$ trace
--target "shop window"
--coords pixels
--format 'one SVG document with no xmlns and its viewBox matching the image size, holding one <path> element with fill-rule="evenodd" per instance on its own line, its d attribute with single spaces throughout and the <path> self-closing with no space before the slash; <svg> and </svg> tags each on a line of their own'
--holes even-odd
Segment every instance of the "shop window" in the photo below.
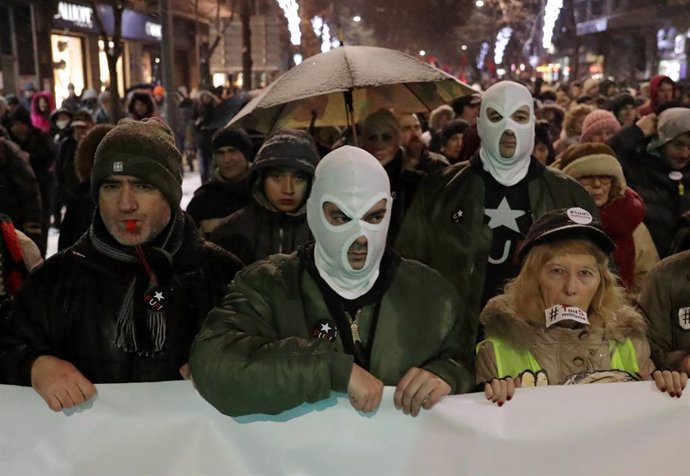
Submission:
<svg viewBox="0 0 690 476">
<path fill-rule="evenodd" d="M 53 72 L 55 87 L 55 94 L 56 104 L 60 105 L 64 99 L 68 96 L 68 83 L 74 84 L 76 93 L 79 95 L 84 88 L 84 68 L 83 39 L 79 37 L 52 34 L 51 37 L 51 44 L 53 60 Z"/>
<path fill-rule="evenodd" d="M 103 40 L 98 40 L 99 54 L 99 77 L 100 81 L 103 86 L 103 89 L 108 89 L 110 82 L 110 76 L 108 63 Z M 125 50 L 118 60 L 116 64 L 116 68 L 118 79 L 118 92 L 120 97 L 124 97 L 125 91 L 125 79 L 122 65 L 125 54 Z"/>
</svg>

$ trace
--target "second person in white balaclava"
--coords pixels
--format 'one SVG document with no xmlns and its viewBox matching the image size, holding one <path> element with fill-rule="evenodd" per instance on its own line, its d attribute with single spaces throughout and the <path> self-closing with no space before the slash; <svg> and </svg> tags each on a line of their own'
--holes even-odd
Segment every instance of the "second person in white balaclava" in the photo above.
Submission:
<svg viewBox="0 0 690 476">
<path fill-rule="evenodd" d="M 307 206 L 307 220 L 315 240 L 289 255 L 273 255 L 243 269 L 232 283 L 222 306 L 211 312 L 194 345 L 190 362 L 195 383 L 201 394 L 221 411 L 233 416 L 251 413 L 274 413 L 329 397 L 331 391 L 347 393 L 352 407 L 370 413 L 381 403 L 384 385 L 395 386 L 394 404 L 405 413 L 415 416 L 423 409 L 428 410 L 445 395 L 470 391 L 474 386 L 472 367 L 476 327 L 458 305 L 457 294 L 437 272 L 417 262 L 402 258 L 386 244 L 392 201 L 388 176 L 377 158 L 364 150 L 346 145 L 327 154 L 318 164 Z"/>
<path fill-rule="evenodd" d="M 598 216 L 597 209 L 588 193 L 575 181 L 550 170 L 533 157 L 535 119 L 531 94 L 523 85 L 505 80 L 494 85 L 483 93 L 477 128 L 481 143 L 479 151 L 467 162 L 453 165 L 442 174 L 432 177 L 422 184 L 403 224 L 397 248 L 404 256 L 421 261 L 433 267 L 452 283 L 473 316 L 477 316 L 487 301 L 501 292 L 506 281 L 516 276 L 519 269 L 516 252 L 533 222 L 549 210 L 579 206 Z"/>
</svg>

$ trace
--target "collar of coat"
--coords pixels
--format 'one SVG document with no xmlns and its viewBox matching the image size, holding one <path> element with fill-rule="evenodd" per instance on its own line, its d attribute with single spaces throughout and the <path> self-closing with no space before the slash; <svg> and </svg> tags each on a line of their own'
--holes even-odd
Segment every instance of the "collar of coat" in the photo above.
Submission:
<svg viewBox="0 0 690 476">
<path fill-rule="evenodd" d="M 536 326 L 522 318 L 506 301 L 503 295 L 499 295 L 488 302 L 480 315 L 480 321 L 484 328 L 486 336 L 500 338 L 515 348 L 528 349 L 534 341 L 538 331 L 546 325 Z M 629 337 L 646 338 L 646 325 L 642 316 L 632 306 L 624 305 L 616 312 L 613 321 L 605 322 L 595 319 L 588 328 L 603 332 L 604 337 L 609 340 L 623 341 Z"/>
</svg>

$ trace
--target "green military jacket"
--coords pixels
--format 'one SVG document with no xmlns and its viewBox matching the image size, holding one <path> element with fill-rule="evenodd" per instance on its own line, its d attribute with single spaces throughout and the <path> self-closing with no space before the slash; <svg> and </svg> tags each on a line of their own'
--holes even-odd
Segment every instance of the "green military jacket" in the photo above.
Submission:
<svg viewBox="0 0 690 476">
<path fill-rule="evenodd" d="M 222 412 L 232 416 L 256 413 L 277 413 L 294 407 L 304 402 L 315 402 L 329 397 L 331 391 L 346 392 L 354 358 L 345 352 L 339 335 L 332 340 L 317 337 L 325 320 L 336 326 L 319 287 L 296 252 L 289 255 L 275 255 L 251 265 L 236 275 L 221 306 L 211 311 L 193 345 L 190 361 L 194 382 L 201 395 Z M 378 317 L 369 362 L 369 371 L 386 385 L 396 385 L 410 367 L 420 367 L 436 374 L 448 382 L 453 393 L 468 392 L 474 385 L 473 348 L 477 325 L 465 315 L 454 290 L 437 272 L 418 262 L 402 259 L 390 284 L 380 300 Z M 363 308 L 361 322 L 370 322 L 375 304 Z M 360 332 L 363 342 L 370 337 L 364 327 Z"/>
<path fill-rule="evenodd" d="M 690 354 L 690 251 L 686 251 L 671 256 L 663 260 L 652 270 L 639 298 L 639 304 L 643 311 L 648 325 L 648 335 L 652 350 L 652 359 L 659 368 L 664 369 L 681 370 L 682 360 Z"/>
<path fill-rule="evenodd" d="M 397 243 L 396 249 L 405 257 L 420 261 L 434 268 L 454 286 L 469 313 L 478 320 L 485 277 L 492 240 L 492 230 L 485 221 L 484 204 L 485 185 L 482 175 L 482 166 L 476 157 L 472 161 L 448 167 L 441 174 L 429 177 L 421 186 L 405 218 Z M 529 182 L 528 190 L 532 223 L 551 210 L 577 206 L 585 209 L 599 219 L 599 212 L 590 195 L 577 181 L 559 172 L 545 167 L 532 158 L 531 166 L 539 169 L 538 176 Z"/>
</svg>

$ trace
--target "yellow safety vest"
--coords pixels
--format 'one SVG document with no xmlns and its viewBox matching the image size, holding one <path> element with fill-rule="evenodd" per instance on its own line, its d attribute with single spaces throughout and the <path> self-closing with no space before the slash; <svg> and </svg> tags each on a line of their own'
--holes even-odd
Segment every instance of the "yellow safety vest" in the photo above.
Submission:
<svg viewBox="0 0 690 476">
<path fill-rule="evenodd" d="M 516 350 L 500 338 L 490 337 L 480 342 L 476 347 L 477 353 L 481 345 L 486 342 L 490 342 L 493 346 L 496 365 L 498 374 L 498 378 L 513 377 L 517 377 L 527 370 L 531 371 L 535 374 L 543 369 L 530 352 L 526 350 L 520 351 Z M 632 374 L 639 374 L 639 366 L 637 362 L 636 353 L 631 341 L 628 337 L 623 343 L 613 340 L 609 342 L 609 349 L 611 353 L 611 369 L 625 371 Z"/>
</svg>

